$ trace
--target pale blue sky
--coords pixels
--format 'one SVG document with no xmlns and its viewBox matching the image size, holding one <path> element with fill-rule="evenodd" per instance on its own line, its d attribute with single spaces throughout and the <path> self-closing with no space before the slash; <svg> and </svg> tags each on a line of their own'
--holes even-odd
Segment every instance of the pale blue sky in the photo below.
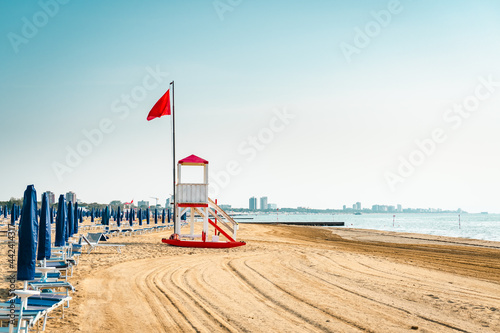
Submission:
<svg viewBox="0 0 500 333">
<path fill-rule="evenodd" d="M 364 206 L 383 204 L 499 212 L 496 190 L 500 185 L 498 147 L 500 140 L 500 87 L 496 87 L 455 130 L 444 117 L 448 109 L 474 95 L 482 77 L 499 83 L 500 36 L 500 4 L 495 1 L 400 1 L 397 11 L 383 27 L 372 14 L 388 11 L 391 1 L 219 1 L 67 1 L 56 8 L 53 1 L 0 3 L 0 126 L 0 148 L 2 152 L 0 200 L 21 196 L 27 184 L 33 183 L 39 193 L 49 189 L 58 194 L 73 190 L 82 201 L 140 200 L 158 196 L 162 202 L 171 191 L 170 118 L 145 121 L 148 111 L 168 87 L 168 82 L 175 80 L 178 159 L 194 153 L 210 161 L 210 170 L 218 201 L 246 208 L 249 196 L 266 196 L 280 207 L 340 208 L 360 200 Z M 435 128 L 443 129 L 447 138 L 408 176 L 391 188 L 386 175 L 398 175 L 399 157 L 407 158 L 418 149 L 414 141 L 429 138 Z M 66 165 L 67 147 L 75 149 L 87 139 L 82 132 L 98 128 L 101 120 L 108 119 L 113 129 L 69 172 L 57 175 L 53 165 Z M 254 155 L 249 153 L 252 136 L 265 135 L 277 111 L 285 109 L 294 116 Z M 355 45 L 358 28 L 363 31 L 371 25 L 380 29 L 347 61 L 341 45 Z M 140 92 L 146 79 L 151 89 L 127 107 L 121 96 Z M 213 3 L 234 4 L 229 11 L 218 13 Z M 238 173 L 225 178 L 222 173 L 234 161 Z M 148 78 L 152 70 L 169 73 L 159 77 L 160 83 Z M 26 24 L 38 23 L 37 32 L 26 35 Z M 52 16 L 46 15 L 40 4 L 46 4 Z M 17 46 L 12 38 L 25 39 Z"/>
</svg>

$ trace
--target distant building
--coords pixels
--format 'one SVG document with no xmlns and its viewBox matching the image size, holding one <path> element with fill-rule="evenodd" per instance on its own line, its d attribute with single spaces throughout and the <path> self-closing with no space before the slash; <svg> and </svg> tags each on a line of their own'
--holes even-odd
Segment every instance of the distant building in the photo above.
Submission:
<svg viewBox="0 0 500 333">
<path fill-rule="evenodd" d="M 399 204 L 397 206 L 397 212 L 402 212 L 402 206 L 403 205 Z"/>
<path fill-rule="evenodd" d="M 66 193 L 66 201 L 69 202 L 73 202 L 71 203 L 75 204 L 77 199 L 76 196 L 76 194 L 75 193 L 70 191 Z"/>
<path fill-rule="evenodd" d="M 343 210 L 345 211 L 347 207 L 345 206 L 347 205 L 343 205 Z"/>
<path fill-rule="evenodd" d="M 149 201 L 138 201 L 138 203 L 137 204 L 139 208 L 148 208 L 149 206 Z"/>
<path fill-rule="evenodd" d="M 387 206 L 387 211 L 390 212 L 394 212 L 396 211 L 396 207 L 394 206 Z"/>
<path fill-rule="evenodd" d="M 49 204 L 50 205 L 54 204 L 55 202 L 55 197 L 54 193 L 50 191 L 46 191 L 45 193 L 47 193 Z"/>
<path fill-rule="evenodd" d="M 219 207 L 224 210 L 228 210 L 231 209 L 232 206 L 228 204 L 220 204 Z"/>
<path fill-rule="evenodd" d="M 353 210 L 356 210 L 356 204 L 353 204 L 352 207 Z"/>
<path fill-rule="evenodd" d="M 268 208 L 268 202 L 267 204 L 268 198 L 266 197 L 261 197 L 260 200 L 260 209 L 263 210 L 267 210 Z"/>
<path fill-rule="evenodd" d="M 268 209 L 275 210 L 277 209 L 277 205 L 278 204 L 270 203 L 267 205 Z"/>
<path fill-rule="evenodd" d="M 251 197 L 249 200 L 249 209 L 252 210 L 257 210 L 257 199 L 255 197 Z"/>
<path fill-rule="evenodd" d="M 361 202 L 356 202 L 356 209 L 355 207 L 356 210 L 361 211 L 362 207 L 361 209 Z"/>
<path fill-rule="evenodd" d="M 372 205 L 372 211 L 374 212 L 378 212 L 379 210 L 379 205 Z"/>
</svg>

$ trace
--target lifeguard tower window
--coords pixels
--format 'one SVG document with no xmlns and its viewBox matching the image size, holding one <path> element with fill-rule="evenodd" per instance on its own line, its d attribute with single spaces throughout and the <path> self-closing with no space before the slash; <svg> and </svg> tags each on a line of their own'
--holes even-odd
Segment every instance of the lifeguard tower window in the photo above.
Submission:
<svg viewBox="0 0 500 333">
<path fill-rule="evenodd" d="M 186 184 L 190 183 L 197 184 L 203 184 L 204 182 L 204 168 L 199 166 L 192 166 L 186 165 L 182 167 L 182 183 Z"/>
</svg>

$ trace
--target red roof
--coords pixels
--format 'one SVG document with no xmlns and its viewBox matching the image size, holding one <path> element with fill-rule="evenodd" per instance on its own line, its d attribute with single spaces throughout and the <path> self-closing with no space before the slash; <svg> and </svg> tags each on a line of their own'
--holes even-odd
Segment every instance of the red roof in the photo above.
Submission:
<svg viewBox="0 0 500 333">
<path fill-rule="evenodd" d="M 178 162 L 180 164 L 192 164 L 196 165 L 203 164 L 208 164 L 210 163 L 206 160 L 199 157 L 195 155 L 191 155 L 183 159 Z"/>
</svg>

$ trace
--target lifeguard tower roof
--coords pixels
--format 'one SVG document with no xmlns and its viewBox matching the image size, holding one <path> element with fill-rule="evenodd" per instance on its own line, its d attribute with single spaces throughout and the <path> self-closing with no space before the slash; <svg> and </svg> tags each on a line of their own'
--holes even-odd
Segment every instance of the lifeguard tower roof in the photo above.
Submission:
<svg viewBox="0 0 500 333">
<path fill-rule="evenodd" d="M 191 155 L 181 160 L 180 159 L 178 163 L 182 165 L 205 165 L 210 163 L 206 160 L 199 157 L 195 155 Z"/>
</svg>

